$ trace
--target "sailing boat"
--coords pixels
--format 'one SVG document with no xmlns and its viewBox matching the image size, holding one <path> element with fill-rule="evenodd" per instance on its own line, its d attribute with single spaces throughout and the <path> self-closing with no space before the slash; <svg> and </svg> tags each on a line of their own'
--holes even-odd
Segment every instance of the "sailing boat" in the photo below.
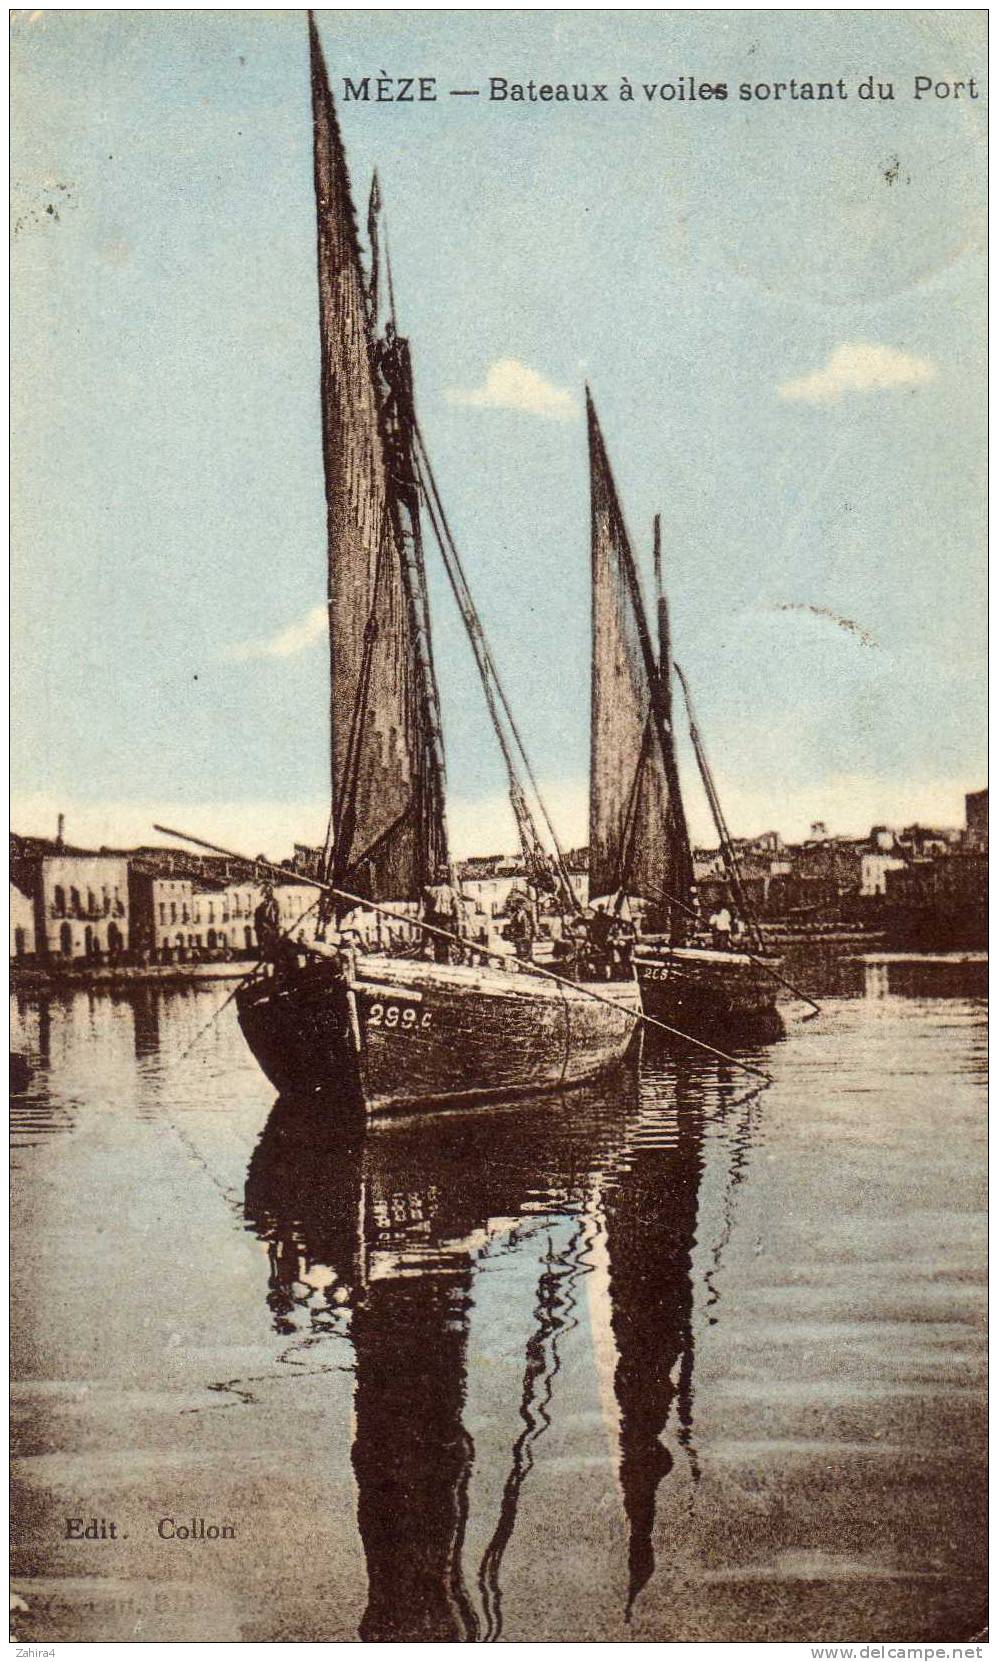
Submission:
<svg viewBox="0 0 998 1662">
<path fill-rule="evenodd" d="M 692 741 L 719 838 L 732 899 L 755 950 L 720 950 L 698 943 L 693 861 L 676 759 L 672 690 L 673 665 L 667 603 L 662 592 L 660 526 L 655 521 L 655 568 L 658 593 L 658 653 L 653 645 L 634 559 L 596 411 L 587 388 L 587 408 L 591 494 L 592 646 L 589 901 L 622 907 L 628 899 L 645 903 L 644 928 L 632 958 L 645 1014 L 694 1034 L 722 1030 L 762 1039 L 778 1037 L 784 1032 L 775 997 L 778 959 L 766 954 L 746 893 L 682 672 L 676 667 L 686 697 Z"/>
<path fill-rule="evenodd" d="M 315 21 L 309 21 L 320 310 L 322 435 L 327 508 L 331 705 L 332 800 L 324 877 L 333 890 L 383 909 L 418 902 L 429 887 L 453 880 L 446 827 L 444 759 L 423 556 L 422 515 L 430 522 L 466 626 L 508 773 L 511 798 L 528 872 L 574 907 L 575 902 L 556 838 L 554 856 L 546 855 L 516 753 L 538 793 L 454 544 L 415 416 L 409 343 L 398 334 L 394 314 L 379 328 L 379 191 L 375 179 L 369 215 L 370 267 L 362 265 L 346 161 Z M 530 968 L 420 962 L 409 956 L 334 955 L 269 967 L 240 988 L 236 1003 L 243 1033 L 267 1077 L 282 1091 L 335 1090 L 339 1102 L 376 1112 L 505 1097 L 572 1084 L 622 1060 L 636 1033 L 640 1002 L 633 982 L 588 988 Z"/>
</svg>

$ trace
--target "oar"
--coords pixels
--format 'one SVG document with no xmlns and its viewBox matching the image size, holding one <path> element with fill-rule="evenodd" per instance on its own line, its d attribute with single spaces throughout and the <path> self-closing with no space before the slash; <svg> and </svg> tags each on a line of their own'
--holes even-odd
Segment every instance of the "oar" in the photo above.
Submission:
<svg viewBox="0 0 998 1662">
<path fill-rule="evenodd" d="M 815 999 L 805 993 L 787 978 L 746 947 L 740 946 L 738 950 L 764 971 L 791 991 L 801 1000 L 811 1005 L 816 1013 L 820 1013 L 821 1006 Z M 671 895 L 665 894 L 664 899 L 677 906 L 695 920 L 699 921 L 697 911 Z"/>
<path fill-rule="evenodd" d="M 399 912 L 330 884 L 310 879 L 314 886 L 353 906 L 373 911 L 410 927 L 414 925 L 425 932 L 466 948 L 468 943 L 455 933 Z M 661 1029 L 769 1083 L 773 1080 L 765 1071 L 658 1019 L 638 1010 L 635 1017 L 647 1025 Z M 259 859 L 252 859 L 188 833 L 154 824 L 154 829 L 161 834 L 174 837 L 228 858 L 269 870 L 286 879 L 287 869 Z M 572 989 L 619 1012 L 621 1006 L 612 999 L 532 962 L 528 973 L 550 980 L 561 986 Z M 487 949 L 475 948 L 498 961 L 506 963 L 504 955 Z"/>
</svg>

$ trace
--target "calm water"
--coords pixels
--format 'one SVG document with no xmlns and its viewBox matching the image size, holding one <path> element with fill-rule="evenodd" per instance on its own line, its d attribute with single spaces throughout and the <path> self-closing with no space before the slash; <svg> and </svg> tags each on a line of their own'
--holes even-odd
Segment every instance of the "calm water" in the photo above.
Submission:
<svg viewBox="0 0 998 1662">
<path fill-rule="evenodd" d="M 227 1011 L 183 1059 L 226 989 L 16 1004 L 15 1041 L 37 1066 L 27 1093 L 14 1101 L 13 1298 L 17 1636 L 25 1639 L 332 1640 L 965 1639 L 984 1619 L 984 1005 L 976 969 L 855 967 L 822 1012 L 763 1055 L 775 1083 L 749 1095 L 746 1076 L 709 1061 L 646 1053 L 639 1076 L 525 1106 L 382 1124 L 351 1140 L 296 1103 L 275 1102 Z M 65 1540 L 67 1517 L 114 1521 L 116 1539 Z M 161 1539 L 195 1518 L 235 1528 L 235 1539 Z"/>
</svg>

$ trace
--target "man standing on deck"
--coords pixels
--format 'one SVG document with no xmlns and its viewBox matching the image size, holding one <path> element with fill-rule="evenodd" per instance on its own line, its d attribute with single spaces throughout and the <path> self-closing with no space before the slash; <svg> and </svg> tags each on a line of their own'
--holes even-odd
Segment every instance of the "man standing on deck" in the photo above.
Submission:
<svg viewBox="0 0 998 1662">
<path fill-rule="evenodd" d="M 254 912 L 254 922 L 257 944 L 261 958 L 274 958 L 280 937 L 279 921 L 279 910 L 271 882 L 266 882 L 263 887 L 261 900 Z"/>
<path fill-rule="evenodd" d="M 461 915 L 460 898 L 450 880 L 449 870 L 446 864 L 441 863 L 436 869 L 436 881 L 424 888 L 421 900 L 421 916 L 423 921 L 432 928 L 447 931 L 451 936 L 459 933 Z M 440 965 L 450 962 L 451 941 L 427 932 L 426 937 L 434 961 Z"/>
<path fill-rule="evenodd" d="M 533 956 L 534 943 L 536 938 L 536 926 L 534 904 L 529 894 L 518 888 L 513 888 L 507 900 L 507 909 L 509 920 L 505 933 L 513 943 L 516 956 L 522 961 L 530 961 Z"/>
<path fill-rule="evenodd" d="M 732 921 L 731 914 L 727 906 L 722 905 L 710 916 L 709 923 L 712 934 L 712 945 L 717 950 L 729 950 L 731 941 Z"/>
</svg>

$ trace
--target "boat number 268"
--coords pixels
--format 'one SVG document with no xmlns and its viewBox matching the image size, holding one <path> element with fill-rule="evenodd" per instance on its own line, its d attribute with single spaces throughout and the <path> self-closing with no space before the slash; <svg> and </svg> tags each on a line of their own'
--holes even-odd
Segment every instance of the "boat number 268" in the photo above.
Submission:
<svg viewBox="0 0 998 1662">
<path fill-rule="evenodd" d="M 365 1023 L 371 1027 L 399 1028 L 408 1032 L 418 1028 L 425 1029 L 431 1025 L 431 1013 L 428 1011 L 421 1014 L 413 1006 L 377 1001 L 370 1006 Z"/>
</svg>

